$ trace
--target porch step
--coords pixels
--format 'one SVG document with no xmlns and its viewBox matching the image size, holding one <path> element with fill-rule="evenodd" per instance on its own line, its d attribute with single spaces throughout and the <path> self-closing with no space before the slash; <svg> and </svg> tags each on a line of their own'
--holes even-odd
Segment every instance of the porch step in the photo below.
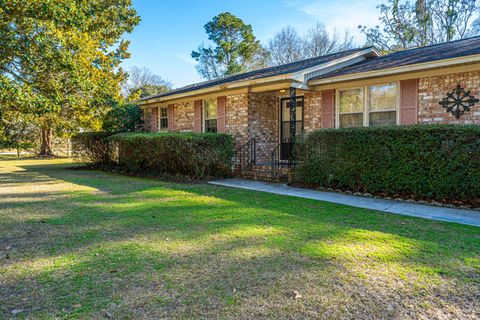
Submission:
<svg viewBox="0 0 480 320">
<path fill-rule="evenodd" d="M 240 175 L 240 177 L 247 179 L 259 181 L 270 182 L 287 182 L 288 180 L 288 175 L 283 173 L 278 173 L 274 178 L 272 171 L 266 171 L 248 170 L 244 170 Z"/>
</svg>

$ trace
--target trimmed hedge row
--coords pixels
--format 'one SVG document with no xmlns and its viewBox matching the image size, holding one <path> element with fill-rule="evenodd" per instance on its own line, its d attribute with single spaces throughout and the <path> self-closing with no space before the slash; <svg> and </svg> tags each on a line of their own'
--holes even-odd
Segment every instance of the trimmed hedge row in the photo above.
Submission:
<svg viewBox="0 0 480 320">
<path fill-rule="evenodd" d="M 298 152 L 300 164 L 295 171 L 294 182 L 344 190 L 382 194 L 419 197 L 443 201 L 462 201 L 478 203 L 480 198 L 480 126 L 436 125 L 416 125 L 408 126 L 317 130 L 307 135 L 299 145 Z"/>
<path fill-rule="evenodd" d="M 234 150 L 233 138 L 227 134 L 204 133 L 126 133 L 115 135 L 109 138 L 118 146 L 118 159 L 119 165 L 129 170 L 142 172 L 151 171 L 164 174 L 188 176 L 194 178 L 202 178 L 210 176 L 225 176 L 230 175 Z"/>
<path fill-rule="evenodd" d="M 202 178 L 210 176 L 227 176 L 231 174 L 232 160 L 234 152 L 234 146 L 232 137 L 224 134 L 204 133 L 130 133 L 112 134 L 103 132 L 79 133 L 73 139 L 74 153 L 76 160 L 97 165 L 105 165 L 116 164 L 129 171 L 136 172 L 187 176 L 193 178 Z"/>
<path fill-rule="evenodd" d="M 115 149 L 111 142 L 107 139 L 114 134 L 113 133 L 107 132 L 85 132 L 76 134 L 72 138 L 72 144 L 73 156 L 76 161 L 81 162 L 98 165 L 100 164 L 107 165 L 114 163 L 114 159 Z"/>
</svg>

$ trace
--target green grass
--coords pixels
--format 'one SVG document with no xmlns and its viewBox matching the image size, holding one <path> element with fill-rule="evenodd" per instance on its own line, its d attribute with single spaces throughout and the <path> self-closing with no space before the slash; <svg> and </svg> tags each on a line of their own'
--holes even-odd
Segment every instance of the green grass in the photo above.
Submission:
<svg viewBox="0 0 480 320">
<path fill-rule="evenodd" d="M 4 157 L 0 165 L 0 318 L 13 317 L 12 310 L 23 310 L 14 317 L 40 319 L 63 318 L 192 318 L 454 318 L 480 318 L 480 228 L 393 215 L 310 200 L 212 186 L 205 184 L 182 184 L 128 177 L 93 171 L 68 170 L 68 160 L 18 160 Z"/>
</svg>

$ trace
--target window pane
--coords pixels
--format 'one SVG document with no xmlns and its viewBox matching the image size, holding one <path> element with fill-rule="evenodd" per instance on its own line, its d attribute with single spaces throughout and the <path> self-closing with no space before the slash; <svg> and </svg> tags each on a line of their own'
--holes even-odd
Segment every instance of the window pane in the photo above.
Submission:
<svg viewBox="0 0 480 320">
<path fill-rule="evenodd" d="M 282 121 L 289 121 L 290 119 L 290 102 L 287 100 L 283 100 L 282 103 Z M 296 119 L 298 120 L 302 120 L 303 114 L 303 101 L 300 99 L 297 100 L 296 115 Z"/>
<path fill-rule="evenodd" d="M 206 100 L 204 101 L 205 119 L 216 119 L 217 117 L 217 103 L 215 99 L 209 99 L 211 100 Z"/>
<path fill-rule="evenodd" d="M 339 92 L 339 108 L 340 113 L 357 112 L 361 112 L 364 110 L 363 103 L 363 93 L 361 89 L 352 89 L 350 90 L 343 90 Z"/>
<path fill-rule="evenodd" d="M 339 119 L 340 121 L 340 128 L 356 127 L 360 127 L 363 126 L 363 113 L 357 113 L 355 114 L 341 114 Z"/>
<path fill-rule="evenodd" d="M 395 110 L 397 106 L 397 85 L 394 83 L 390 84 L 374 86 L 369 86 L 369 110 L 372 111 L 390 110 L 394 109 Z"/>
<path fill-rule="evenodd" d="M 282 122 L 282 140 L 284 141 L 289 139 L 290 137 L 290 122 Z M 302 125 L 302 121 L 297 121 L 296 124 L 296 137 L 302 135 L 303 131 Z"/>
<path fill-rule="evenodd" d="M 206 120 L 205 123 L 205 132 L 212 132 L 216 133 L 217 131 L 217 120 L 215 119 L 211 119 L 213 120 Z"/>
<path fill-rule="evenodd" d="M 395 111 L 391 111 L 389 112 L 376 112 L 370 113 L 369 119 L 370 125 L 371 126 L 379 126 L 392 125 L 396 125 L 396 113 Z"/>
<path fill-rule="evenodd" d="M 160 108 L 160 117 L 163 118 L 167 118 L 167 108 Z"/>
<path fill-rule="evenodd" d="M 167 129 L 168 127 L 168 119 L 166 118 L 161 118 L 160 121 L 160 129 Z"/>
</svg>

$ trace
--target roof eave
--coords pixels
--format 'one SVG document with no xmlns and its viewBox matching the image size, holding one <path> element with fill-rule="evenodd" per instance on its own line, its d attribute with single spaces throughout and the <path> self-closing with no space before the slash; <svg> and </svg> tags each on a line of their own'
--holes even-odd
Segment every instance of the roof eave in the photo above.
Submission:
<svg viewBox="0 0 480 320">
<path fill-rule="evenodd" d="M 334 77 L 330 77 L 313 80 L 308 81 L 308 85 L 312 86 L 319 85 L 331 84 L 340 82 L 344 82 L 356 80 L 386 76 L 404 73 L 452 66 L 471 63 L 480 62 L 480 54 L 453 58 L 408 65 L 404 66 L 385 69 L 364 72 L 356 73 Z"/>
<path fill-rule="evenodd" d="M 304 83 L 303 76 L 304 74 L 316 69 L 320 69 L 352 59 L 359 56 L 366 55 L 364 56 L 374 55 L 378 56 L 381 54 L 373 47 L 369 47 L 357 52 L 328 62 L 323 64 L 296 72 L 250 80 L 245 80 L 221 84 L 201 89 L 155 98 L 138 100 L 134 102 L 140 106 L 149 105 L 155 103 L 166 103 L 170 101 L 179 99 L 222 91 L 242 88 L 261 84 L 274 83 L 285 81 L 289 81 L 296 84 L 301 83 L 307 88 L 309 84 Z"/>
</svg>

